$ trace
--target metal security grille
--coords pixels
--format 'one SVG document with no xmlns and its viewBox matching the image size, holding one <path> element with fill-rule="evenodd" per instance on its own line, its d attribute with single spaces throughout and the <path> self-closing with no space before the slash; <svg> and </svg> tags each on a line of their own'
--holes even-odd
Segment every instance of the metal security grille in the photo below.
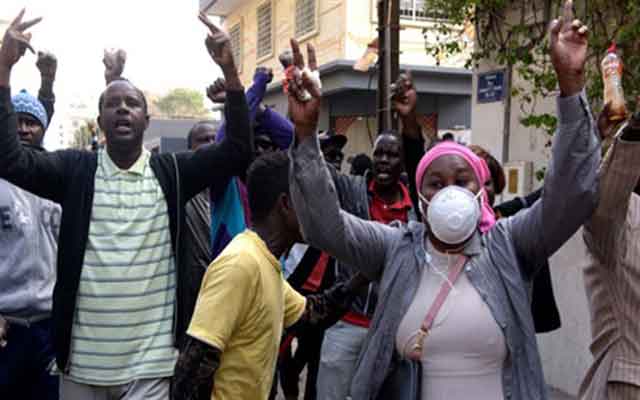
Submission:
<svg viewBox="0 0 640 400">
<path fill-rule="evenodd" d="M 316 7 L 315 0 L 296 0 L 296 12 L 295 31 L 296 37 L 300 37 L 312 32 L 316 30 Z"/>
<path fill-rule="evenodd" d="M 268 2 L 258 8 L 257 13 L 257 45 L 257 57 L 261 58 L 272 54 L 272 12 L 271 3 Z"/>
<path fill-rule="evenodd" d="M 241 32 L 241 28 L 240 24 L 236 24 L 230 29 L 229 34 L 231 42 L 231 46 L 233 55 L 237 68 L 240 69 L 242 65 L 242 51 L 241 47 L 242 45 Z"/>
</svg>

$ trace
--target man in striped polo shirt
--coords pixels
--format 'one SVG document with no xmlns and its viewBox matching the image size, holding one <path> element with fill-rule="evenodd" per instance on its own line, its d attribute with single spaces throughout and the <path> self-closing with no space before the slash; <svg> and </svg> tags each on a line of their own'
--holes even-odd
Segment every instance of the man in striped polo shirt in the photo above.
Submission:
<svg viewBox="0 0 640 400">
<path fill-rule="evenodd" d="M 252 156 L 252 138 L 244 92 L 234 64 L 228 35 L 201 16 L 211 32 L 206 42 L 209 53 L 222 69 L 227 82 L 226 116 L 228 123 L 228 136 L 222 143 L 190 153 L 152 155 L 142 147 L 143 136 L 148 124 L 147 104 L 143 93 L 128 81 L 117 80 L 110 83 L 100 98 L 98 123 L 106 138 L 106 148 L 96 153 L 73 150 L 39 153 L 23 148 L 17 140 L 15 112 L 11 104 L 9 84 L 12 66 L 22 57 L 31 35 L 24 32 L 40 20 L 22 22 L 24 10 L 9 27 L 0 49 L 0 176 L 21 188 L 61 204 L 63 210 L 59 238 L 57 280 L 53 298 L 54 344 L 58 366 L 63 374 L 61 393 L 63 399 L 167 399 L 178 347 L 183 337 L 192 312 L 182 299 L 186 289 L 186 273 L 179 272 L 185 263 L 179 256 L 185 244 L 181 238 L 187 201 L 210 185 L 213 191 L 225 189 L 221 183 L 245 170 Z"/>
</svg>

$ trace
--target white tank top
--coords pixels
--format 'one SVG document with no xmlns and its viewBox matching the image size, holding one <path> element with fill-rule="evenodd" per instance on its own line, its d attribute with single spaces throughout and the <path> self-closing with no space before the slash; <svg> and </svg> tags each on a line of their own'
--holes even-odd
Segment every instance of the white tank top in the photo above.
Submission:
<svg viewBox="0 0 640 400">
<path fill-rule="evenodd" d="M 435 319 L 429 336 L 425 339 L 422 357 L 422 400 L 503 400 L 502 375 L 502 368 L 507 352 L 504 336 L 486 304 L 463 272 L 458 279 Z M 396 337 L 396 347 L 398 352 L 406 357 L 415 341 L 415 336 L 421 325 L 443 282 L 447 279 L 449 265 L 453 266 L 458 257 L 439 253 L 429 243 L 427 255 L 430 262 L 422 270 L 420 283 L 414 299 L 400 324 Z"/>
</svg>

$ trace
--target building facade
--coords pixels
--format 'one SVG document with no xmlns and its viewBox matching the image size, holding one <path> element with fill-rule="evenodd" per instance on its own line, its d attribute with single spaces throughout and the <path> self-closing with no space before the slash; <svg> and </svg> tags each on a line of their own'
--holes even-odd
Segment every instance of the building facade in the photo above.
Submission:
<svg viewBox="0 0 640 400">
<path fill-rule="evenodd" d="M 347 154 L 370 152 L 373 141 L 378 132 L 376 102 L 377 74 L 374 67 L 368 74 L 353 70 L 354 62 L 364 54 L 367 44 L 377 37 L 377 21 L 376 0 L 200 0 L 201 9 L 209 14 L 221 17 L 230 36 L 243 83 L 249 86 L 256 66 L 273 67 L 276 78 L 269 87 L 264 104 L 286 114 L 286 97 L 282 91 L 283 72 L 277 57 L 290 47 L 289 40 L 295 37 L 303 46 L 311 42 L 316 48 L 323 87 L 324 98 L 320 121 L 320 129 L 331 129 L 348 137 Z M 400 62 L 402 70 L 412 70 L 419 97 L 418 109 L 424 130 L 431 130 L 436 132 L 453 131 L 466 140 L 470 140 L 472 73 L 462 68 L 462 58 L 437 60 L 426 53 L 423 30 L 433 25 L 433 17 L 424 12 L 424 0 L 401 0 Z M 428 34 L 427 41 L 434 35 Z M 470 36 L 467 41 L 474 42 Z"/>
</svg>

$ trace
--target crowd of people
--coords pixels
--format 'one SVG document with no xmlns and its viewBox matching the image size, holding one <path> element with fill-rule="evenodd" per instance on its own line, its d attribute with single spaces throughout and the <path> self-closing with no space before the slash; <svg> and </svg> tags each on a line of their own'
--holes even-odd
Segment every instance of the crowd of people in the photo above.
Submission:
<svg viewBox="0 0 640 400">
<path fill-rule="evenodd" d="M 332 131 L 318 132 L 322 95 L 315 49 L 309 44 L 305 58 L 296 39 L 280 57 L 289 107 L 286 117 L 261 104 L 275 73 L 259 67 L 246 93 L 233 60 L 230 37 L 201 13 L 200 19 L 207 29 L 206 50 L 225 76 L 207 88 L 207 97 L 224 106 L 225 122 L 220 126 L 201 120 L 186 135 L 189 151 L 158 154 L 143 148 L 143 136 L 150 120 L 144 93 L 123 76 L 126 54 L 122 50 L 105 52 L 105 88 L 99 99 L 97 123 L 106 143 L 91 150 L 45 151 L 41 145 L 54 111 L 57 59 L 50 53 L 38 52 L 37 65 L 43 81 L 37 98 L 24 90 L 12 95 L 11 71 L 30 47 L 31 29 L 40 19 L 24 20 L 24 9 L 10 25 L 0 48 L 0 399 L 131 400 L 275 399 L 279 389 L 287 400 L 298 399 L 302 391 L 306 400 L 374 400 L 549 399 L 535 334 L 559 329 L 561 323 L 551 281 L 548 259 L 581 228 L 590 263 L 585 269 L 585 288 L 590 305 L 594 361 L 580 388 L 580 400 L 640 399 L 640 324 L 634 314 L 640 301 L 640 251 L 637 228 L 640 218 L 640 112 L 620 126 L 608 119 L 607 106 L 596 122 L 584 91 L 589 29 L 573 16 L 571 0 L 549 28 L 549 51 L 558 82 L 557 115 L 559 122 L 543 187 L 522 198 L 495 204 L 507 183 L 500 163 L 484 149 L 423 134 L 416 111 L 418 97 L 409 71 L 399 76 L 392 104 L 402 129 L 379 132 L 371 153 L 349 157 L 350 173 L 344 173 L 346 137 Z M 614 142 L 602 159 L 601 139 Z M 299 388 L 306 367 L 305 388 Z"/>
</svg>

